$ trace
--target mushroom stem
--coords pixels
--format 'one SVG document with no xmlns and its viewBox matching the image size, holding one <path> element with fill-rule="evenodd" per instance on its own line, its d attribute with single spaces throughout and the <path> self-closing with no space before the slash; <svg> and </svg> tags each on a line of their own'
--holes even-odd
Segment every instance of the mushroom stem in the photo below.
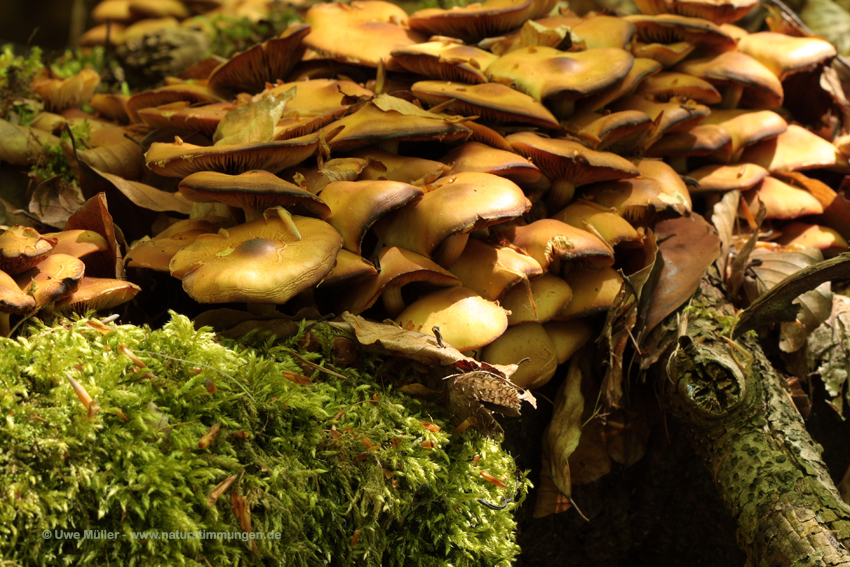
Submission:
<svg viewBox="0 0 850 567">
<path fill-rule="evenodd" d="M 469 237 L 469 233 L 455 233 L 442 242 L 434 251 L 432 255 L 432 260 L 442 267 L 447 269 L 456 262 L 463 252 Z"/>
<path fill-rule="evenodd" d="M 554 180 L 551 188 L 546 198 L 546 204 L 547 210 L 554 211 L 562 210 L 573 198 L 575 191 L 575 186 L 572 181 L 562 178 Z"/>
<path fill-rule="evenodd" d="M 401 286 L 390 285 L 385 288 L 381 296 L 384 307 L 388 315 L 393 318 L 397 317 L 406 307 L 401 291 Z"/>
<path fill-rule="evenodd" d="M 743 86 L 738 84 L 731 84 L 721 87 L 722 97 L 722 102 L 717 106 L 721 109 L 735 109 L 737 108 L 743 93 Z"/>
<path fill-rule="evenodd" d="M 264 212 L 265 211 L 251 208 L 245 208 L 241 210 L 243 210 L 245 219 L 245 223 L 252 222 L 264 218 Z"/>
<path fill-rule="evenodd" d="M 10 333 L 10 313 L 0 312 L 0 337 L 9 337 Z"/>
</svg>

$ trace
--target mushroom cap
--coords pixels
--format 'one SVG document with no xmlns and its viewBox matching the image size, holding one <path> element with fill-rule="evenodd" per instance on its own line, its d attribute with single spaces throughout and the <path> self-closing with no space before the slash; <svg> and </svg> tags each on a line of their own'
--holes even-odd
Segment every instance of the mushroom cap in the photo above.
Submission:
<svg viewBox="0 0 850 567">
<path fill-rule="evenodd" d="M 35 93 L 41 96 L 46 109 L 58 112 L 71 108 L 78 108 L 88 101 L 101 81 L 100 73 L 88 68 L 84 68 L 74 75 L 65 79 L 33 79 L 32 87 Z"/>
<path fill-rule="evenodd" d="M 141 291 L 140 287 L 129 281 L 84 276 L 76 291 L 57 300 L 53 307 L 57 313 L 84 313 L 90 310 L 110 309 L 131 300 Z"/>
<path fill-rule="evenodd" d="M 344 151 L 374 144 L 379 142 L 409 140 L 409 141 L 434 140 L 449 142 L 467 138 L 470 134 L 470 130 L 456 120 L 423 110 L 417 106 L 404 100 L 387 95 L 380 95 L 353 113 L 322 128 L 333 151 Z"/>
<path fill-rule="evenodd" d="M 627 75 L 633 64 L 635 58 L 628 52 L 618 48 L 602 48 L 576 53 L 564 53 L 554 48 L 544 47 L 528 47 L 513 51 L 503 56 L 489 66 L 484 72 L 491 81 L 506 84 L 541 101 L 549 99 L 566 99 L 573 100 L 591 95 L 607 88 Z"/>
<path fill-rule="evenodd" d="M 405 205 L 414 198 L 424 194 L 423 189 L 406 183 L 384 180 L 345 182 L 343 181 L 332 182 L 326 186 L 320 195 L 331 211 L 331 215 L 326 219 L 344 238 L 344 248 L 356 254 L 361 254 L 362 241 L 370 227 L 382 216 Z"/>
<path fill-rule="evenodd" d="M 572 116 L 569 120 L 564 122 L 562 126 L 569 134 L 591 149 L 599 151 L 610 149 L 616 153 L 620 152 L 628 154 L 635 148 L 654 126 L 652 119 L 644 112 L 637 110 L 627 110 L 602 114 L 594 112 L 586 112 Z"/>
<path fill-rule="evenodd" d="M 613 153 L 592 150 L 579 143 L 570 140 L 546 138 L 531 132 L 518 132 L 505 138 L 517 153 L 529 159 L 551 179 L 566 179 L 572 182 L 576 187 L 594 182 L 623 179 L 637 176 L 639 172 L 631 162 Z"/>
<path fill-rule="evenodd" d="M 517 91 L 503 84 L 489 83 L 474 85 L 441 81 L 418 81 L 410 89 L 417 98 L 432 106 L 454 100 L 445 110 L 449 112 L 456 112 L 463 115 L 476 115 L 488 121 L 501 123 L 508 122 L 516 122 L 530 124 L 549 129 L 559 129 L 559 122 L 546 107 L 530 96 Z"/>
<path fill-rule="evenodd" d="M 222 228 L 233 226 L 235 222 L 232 217 L 226 217 L 207 216 L 181 220 L 175 223 L 151 239 L 148 238 L 135 242 L 127 253 L 124 260 L 127 267 L 137 267 L 169 272 L 171 260 L 177 252 L 194 241 L 200 234 L 215 233 Z"/>
<path fill-rule="evenodd" d="M 773 177 L 766 177 L 758 186 L 742 193 L 742 207 L 744 201 L 754 217 L 759 211 L 759 200 L 763 203 L 767 211 L 766 219 L 794 219 L 809 215 L 821 214 L 824 209 L 822 204 L 808 191 L 790 185 Z"/>
<path fill-rule="evenodd" d="M 33 312 L 36 308 L 36 301 L 32 296 L 22 291 L 13 278 L 4 271 L 0 271 L 0 314 L 16 314 L 21 315 Z"/>
<path fill-rule="evenodd" d="M 781 229 L 781 236 L 775 241 L 788 249 L 795 249 L 816 248 L 822 251 L 827 258 L 848 250 L 848 242 L 835 230 L 827 227 L 795 221 L 784 225 Z"/>
<path fill-rule="evenodd" d="M 637 110 L 645 113 L 654 121 L 655 127 L 642 143 L 643 147 L 649 147 L 662 136 L 668 132 L 685 131 L 689 130 L 700 123 L 711 111 L 708 107 L 691 101 L 680 99 L 673 99 L 668 102 L 658 102 L 649 100 L 639 96 L 623 96 L 608 107 L 612 111 L 618 111 Z"/>
<path fill-rule="evenodd" d="M 57 244 L 57 240 L 43 237 L 33 228 L 20 225 L 15 225 L 6 230 L 0 237 L 0 270 L 12 275 L 20 273 L 29 269 L 45 259 Z"/>
<path fill-rule="evenodd" d="M 699 124 L 686 131 L 679 131 L 667 133 L 649 146 L 644 155 L 648 157 L 672 157 L 703 156 L 720 152 L 727 153 L 731 147 L 732 140 L 730 134 L 720 126 L 711 124 Z"/>
<path fill-rule="evenodd" d="M 708 82 L 692 75 L 674 72 L 660 72 L 644 79 L 638 86 L 635 94 L 646 97 L 650 97 L 660 101 L 665 101 L 673 97 L 684 97 L 708 105 L 721 103 L 722 97 L 715 87 Z"/>
<path fill-rule="evenodd" d="M 130 0 L 129 5 L 129 9 L 132 16 L 140 18 L 152 18 L 173 17 L 179 19 L 184 19 L 190 16 L 191 12 L 184 3 L 179 0 Z"/>
<path fill-rule="evenodd" d="M 317 284 L 317 288 L 325 289 L 345 285 L 352 285 L 368 277 L 377 275 L 378 271 L 372 263 L 366 260 L 361 256 L 344 249 L 340 249 L 333 269 Z"/>
<path fill-rule="evenodd" d="M 785 131 L 774 138 L 759 142 L 745 149 L 739 161 L 753 163 L 772 171 L 795 171 L 818 168 L 826 168 L 850 174 L 850 164 L 847 157 L 842 154 L 836 147 L 817 135 L 797 125 L 791 124 Z"/>
<path fill-rule="evenodd" d="M 551 338 L 541 324 L 536 322 L 526 322 L 510 327 L 499 337 L 483 348 L 480 359 L 491 364 L 504 365 L 516 364 L 526 358 L 530 359 L 520 365 L 510 379 L 517 387 L 527 389 L 540 387 L 549 382 L 554 375 L 558 365 L 557 356 L 557 350 Z"/>
<path fill-rule="evenodd" d="M 451 37 L 460 39 L 467 43 L 475 43 L 487 37 L 494 37 L 518 28 L 527 20 L 546 15 L 557 4 L 551 0 L 486 0 L 485 2 L 472 4 L 462 8 L 456 6 L 450 9 L 430 8 L 417 11 L 411 15 L 409 22 L 411 28 L 425 34 Z"/>
<path fill-rule="evenodd" d="M 296 91 L 295 96 L 287 102 L 281 118 L 275 127 L 274 139 L 287 139 L 308 134 L 322 127 L 345 114 L 354 103 L 362 97 L 374 97 L 373 92 L 351 81 L 342 81 L 331 79 L 313 79 L 308 81 L 303 81 L 280 84 L 263 92 L 261 96 L 278 96 L 295 87 Z"/>
<path fill-rule="evenodd" d="M 605 208 L 594 202 L 583 200 L 576 200 L 551 217 L 574 227 L 591 232 L 603 238 L 612 247 L 625 242 L 641 242 L 642 238 L 635 228 L 614 209 Z"/>
<path fill-rule="evenodd" d="M 236 54 L 229 60 L 219 65 L 209 76 L 208 83 L 210 91 L 225 100 L 229 100 L 242 91 L 254 94 L 261 92 L 267 83 L 273 83 L 286 78 L 294 66 L 299 62 L 304 51 L 303 40 L 312 31 L 308 24 L 300 24 L 289 28 L 277 37 L 253 46 L 246 50 Z"/>
<path fill-rule="evenodd" d="M 374 147 L 366 147 L 350 153 L 352 157 L 368 160 L 368 163 L 360 173 L 358 179 L 363 180 L 386 180 L 419 185 L 433 182 L 448 170 L 447 166 L 440 162 L 412 156 L 402 156 Z"/>
<path fill-rule="evenodd" d="M 468 142 L 456 148 L 443 157 L 442 161 L 450 165 L 452 169 L 445 176 L 468 171 L 494 174 L 508 179 L 520 185 L 539 183 L 542 176 L 540 171 L 529 159 L 519 156 L 515 153 L 498 149 L 476 142 Z"/>
<path fill-rule="evenodd" d="M 744 148 L 762 140 L 773 138 L 783 133 L 787 128 L 787 122 L 776 112 L 768 110 L 757 111 L 741 109 L 713 109 L 710 115 L 705 118 L 701 124 L 715 124 L 721 127 L 731 135 L 731 144 L 727 152 L 716 153 L 718 159 L 725 162 L 736 160 L 740 157 L 740 153 Z"/>
<path fill-rule="evenodd" d="M 99 233 L 91 230 L 74 229 L 72 230 L 65 230 L 60 232 L 46 233 L 42 236 L 49 239 L 56 239 L 56 246 L 51 250 L 50 254 L 66 254 L 77 258 L 81 258 L 90 254 L 102 251 L 108 250 L 109 245 L 105 238 Z"/>
<path fill-rule="evenodd" d="M 235 107 L 230 103 L 221 102 L 198 106 L 193 106 L 189 100 L 180 100 L 173 102 L 153 107 L 137 109 L 136 113 L 139 119 L 148 126 L 160 128 L 170 128 L 187 132 L 200 131 L 210 137 L 214 134 L 219 124 L 226 114 Z"/>
<path fill-rule="evenodd" d="M 705 19 L 666 14 L 658 15 L 631 15 L 624 18 L 635 25 L 638 40 L 645 43 L 652 43 L 671 44 L 679 42 L 687 42 L 693 45 L 707 48 L 713 51 L 724 51 L 737 49 L 735 39 L 717 25 Z"/>
<path fill-rule="evenodd" d="M 748 108 L 771 109 L 782 105 L 784 94 L 781 82 L 769 69 L 750 56 L 738 51 L 727 51 L 719 54 L 689 59 L 685 60 L 674 67 L 674 71 L 690 74 L 703 79 L 715 85 L 732 84 L 743 88 L 740 104 Z"/>
<path fill-rule="evenodd" d="M 542 219 L 525 226 L 514 227 L 504 232 L 505 237 L 515 246 L 519 247 L 538 262 L 544 270 L 550 270 L 557 273 L 569 271 L 572 264 L 587 265 L 594 267 L 611 266 L 614 261 L 613 253 L 607 244 L 591 233 L 554 219 Z"/>
<path fill-rule="evenodd" d="M 304 44 L 322 57 L 375 68 L 383 61 L 387 70 L 396 71 L 404 70 L 393 59 L 391 54 L 394 50 L 425 42 L 428 37 L 417 31 L 403 27 L 408 20 L 407 14 L 400 8 L 390 3 L 377 0 L 366 1 L 354 0 L 350 4 L 330 3 L 319 4 L 310 8 L 305 15 L 305 23 L 312 25 L 312 31 L 304 39 Z"/>
<path fill-rule="evenodd" d="M 498 58 L 498 56 L 473 46 L 469 46 L 445 41 L 430 41 L 425 43 L 417 44 L 394 50 L 392 54 L 394 61 L 406 70 L 423 76 L 450 81 L 458 81 L 464 83 L 486 83 L 487 79 L 481 71 Z"/>
<path fill-rule="evenodd" d="M 131 122 L 141 122 L 138 112 L 142 109 L 156 107 L 181 101 L 186 101 L 192 104 L 199 103 L 209 104 L 222 102 L 222 100 L 211 92 L 207 85 L 203 84 L 179 83 L 181 84 L 168 85 L 151 90 L 145 91 L 132 95 L 126 102 L 125 108 Z"/>
<path fill-rule="evenodd" d="M 301 236 L 300 241 L 291 233 L 285 223 L 277 216 L 269 217 L 220 231 L 217 235 L 207 234 L 198 236 L 194 242 L 176 254 L 171 263 L 172 275 L 182 279 L 184 290 L 199 303 L 214 303 L 237 302 L 282 304 L 300 292 L 317 284 L 331 271 L 342 244 L 342 238 L 327 222 L 307 217 L 292 216 L 292 221 Z"/>
<path fill-rule="evenodd" d="M 749 34 L 739 40 L 738 45 L 739 51 L 753 57 L 774 73 L 777 78 L 781 81 L 790 75 L 825 63 L 835 57 L 837 53 L 836 48 L 826 40 L 815 37 L 796 37 L 780 33 L 770 32 L 760 32 Z"/>
<path fill-rule="evenodd" d="M 35 309 L 40 309 L 57 300 L 76 291 L 81 285 L 85 270 L 85 264 L 78 258 L 64 254 L 57 254 L 53 253 L 35 267 L 16 276 L 15 281 L 21 289 L 31 294 L 35 300 Z"/>
<path fill-rule="evenodd" d="M 652 59 L 641 57 L 635 57 L 633 65 L 625 77 L 617 81 L 608 88 L 596 94 L 576 101 L 575 113 L 582 113 L 592 111 L 599 111 L 621 97 L 631 94 L 644 79 L 658 73 L 662 68 L 661 64 Z"/>
<path fill-rule="evenodd" d="M 543 324 L 544 328 L 549 335 L 556 347 L 556 357 L 559 364 L 563 364 L 585 343 L 593 337 L 593 331 L 590 325 L 585 321 L 580 319 L 569 321 L 550 321 Z"/>
<path fill-rule="evenodd" d="M 636 4 L 641 13 L 649 15 L 671 14 L 707 20 L 719 25 L 736 21 L 742 18 L 759 5 L 757 0 L 636 0 Z"/>
<path fill-rule="evenodd" d="M 232 207 L 244 209 L 249 220 L 254 220 L 268 208 L 276 206 L 291 207 L 301 205 L 325 220 L 331 216 L 331 210 L 325 202 L 315 195 L 266 171 L 260 170 L 252 170 L 236 175 L 232 175 L 211 171 L 205 171 L 194 173 L 184 178 L 178 186 L 181 194 L 191 201 L 200 202 L 220 202 Z"/>
<path fill-rule="evenodd" d="M 572 291 L 569 286 L 562 278 L 550 273 L 546 273 L 529 280 L 530 290 L 516 285 L 509 291 L 501 302 L 501 306 L 509 312 L 508 319 L 509 326 L 517 325 L 526 322 L 534 322 L 543 323 L 553 318 L 572 298 Z"/>
<path fill-rule="evenodd" d="M 320 141 L 317 134 L 287 140 L 259 143 L 212 146 L 199 146 L 187 143 L 153 143 L 145 154 L 145 162 L 148 168 L 162 176 L 183 178 L 193 173 L 204 171 L 214 171 L 232 174 L 236 174 L 259 169 L 274 173 L 300 163 L 314 153 Z"/>
<path fill-rule="evenodd" d="M 433 328 L 438 327 L 443 341 L 461 351 L 473 350 L 490 343 L 503 333 L 508 326 L 506 311 L 493 302 L 487 301 L 471 290 L 461 287 L 453 287 L 434 292 L 421 298 L 406 308 L 394 321 L 402 328 L 434 336 Z"/>
<path fill-rule="evenodd" d="M 679 42 L 668 44 L 635 42 L 631 49 L 632 54 L 636 59 L 641 58 L 647 58 L 657 62 L 666 69 L 674 66 L 686 58 L 697 47 L 693 44 L 688 42 Z"/>
<path fill-rule="evenodd" d="M 94 20 L 100 22 L 104 23 L 109 20 L 114 22 L 127 23 L 135 19 L 130 10 L 130 0 L 101 0 L 93 9 L 91 15 Z"/>
<path fill-rule="evenodd" d="M 474 291 L 486 299 L 493 301 L 500 301 L 508 291 L 521 282 L 528 282 L 529 278 L 543 274 L 543 270 L 536 260 L 511 248 L 489 244 L 476 239 L 469 239 L 461 256 L 449 267 L 449 271 L 460 279 L 464 287 Z"/>
<path fill-rule="evenodd" d="M 507 179 L 484 173 L 464 172 L 437 180 L 421 198 L 415 199 L 400 209 L 381 219 L 375 226 L 375 230 L 387 245 L 401 247 L 429 257 L 441 243 L 455 233 L 467 233 L 518 217 L 530 209 L 531 204 L 517 185 Z"/>
<path fill-rule="evenodd" d="M 589 269 L 574 270 L 564 278 L 573 291 L 573 299 L 560 310 L 555 319 L 560 321 L 592 315 L 609 310 L 619 293 L 623 280 L 619 273 L 612 268 L 608 267 L 597 270 Z"/>
<path fill-rule="evenodd" d="M 341 309 L 358 314 L 372 306 L 387 288 L 392 287 L 398 288 L 415 282 L 436 287 L 461 287 L 461 281 L 455 276 L 426 257 L 404 249 L 394 246 L 382 248 L 378 254 L 378 263 L 380 271 L 375 275 L 366 278 L 347 290 L 341 301 Z"/>
<path fill-rule="evenodd" d="M 699 185 L 689 189 L 690 195 L 712 192 L 723 192 L 735 190 L 746 190 L 752 188 L 769 175 L 768 171 L 762 167 L 751 163 L 744 163 L 735 165 L 710 165 L 702 167 L 687 174 L 691 178 L 697 181 Z"/>
</svg>

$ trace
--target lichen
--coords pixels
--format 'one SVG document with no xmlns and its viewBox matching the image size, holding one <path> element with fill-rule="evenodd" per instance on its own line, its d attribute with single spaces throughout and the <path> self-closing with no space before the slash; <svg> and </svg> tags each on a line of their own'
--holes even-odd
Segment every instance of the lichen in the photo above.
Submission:
<svg viewBox="0 0 850 567">
<path fill-rule="evenodd" d="M 206 330 L 196 330 L 187 318 L 175 314 L 160 331 L 123 324 L 104 335 L 84 319 L 49 327 L 36 323 L 18 340 L 0 339 L 0 410 L 5 418 L 0 430 L 0 556 L 23 565 L 420 565 L 425 566 L 508 565 L 517 553 L 512 513 L 530 485 L 498 443 L 469 429 L 456 435 L 441 405 L 425 403 L 395 392 L 382 359 L 365 357 L 360 368 L 337 369 L 348 378 L 303 369 L 291 353 L 300 337 L 283 342 L 223 343 Z M 253 532 L 281 532 L 281 539 L 251 541 L 191 538 L 168 540 L 133 537 L 133 532 L 183 533 L 244 532 L 233 506 L 234 494 L 247 499 Z M 76 378 L 100 408 L 90 417 L 65 375 Z M 237 479 L 211 508 L 206 501 L 214 487 L 234 474 Z M 329 332 L 325 331 L 322 353 L 300 353 L 320 366 L 329 364 Z M 198 440 L 217 422 L 222 428 L 209 447 L 200 450 Z M 116 540 L 85 538 L 85 529 L 117 532 Z M 499 503 L 503 497 L 516 499 L 503 510 L 492 510 L 479 501 Z M 504 481 L 506 489 L 486 481 L 482 470 Z M 56 530 L 81 535 L 80 539 L 56 539 Z M 140 368 L 123 350 L 135 354 L 146 367 Z"/>
</svg>

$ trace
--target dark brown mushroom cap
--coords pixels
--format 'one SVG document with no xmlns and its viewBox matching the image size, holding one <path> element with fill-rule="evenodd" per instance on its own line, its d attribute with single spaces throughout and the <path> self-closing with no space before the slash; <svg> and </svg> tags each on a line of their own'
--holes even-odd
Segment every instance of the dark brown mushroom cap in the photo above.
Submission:
<svg viewBox="0 0 850 567">
<path fill-rule="evenodd" d="M 614 256 L 610 247 L 599 238 L 587 231 L 579 229 L 554 219 L 541 219 L 528 225 L 511 228 L 503 233 L 510 242 L 524 251 L 538 262 L 544 269 L 558 274 L 568 272 L 573 265 L 588 265 L 594 268 L 613 265 Z"/>
<path fill-rule="evenodd" d="M 406 183 L 384 180 L 350 182 L 344 181 L 333 182 L 327 185 L 320 195 L 331 211 L 331 215 L 326 220 L 343 236 L 345 249 L 361 255 L 361 244 L 369 228 L 382 216 L 405 205 L 412 199 L 424 194 L 423 189 Z"/>
<path fill-rule="evenodd" d="M 8 318 L 8 314 L 16 314 L 21 315 L 33 312 L 36 308 L 36 301 L 32 296 L 22 291 L 13 278 L 4 271 L 0 271 L 0 325 L 1 327 L 3 318 Z M 7 328 L 4 332 L 9 332 Z"/>
<path fill-rule="evenodd" d="M 81 285 L 85 270 L 85 264 L 78 258 L 64 254 L 51 254 L 48 258 L 31 269 L 16 276 L 15 281 L 22 290 L 32 295 L 35 300 L 35 309 L 40 309 L 57 300 L 76 291 Z"/>
<path fill-rule="evenodd" d="M 553 48 L 543 47 L 528 47 L 516 50 L 503 56 L 488 67 L 484 72 L 491 81 L 506 84 L 541 101 L 549 99 L 564 99 L 573 100 L 602 91 L 627 75 L 634 62 L 633 56 L 627 51 L 616 48 L 602 48 L 576 53 L 565 53 Z"/>
<path fill-rule="evenodd" d="M 511 122 L 525 123 L 549 129 L 556 129 L 560 126 L 553 114 L 539 102 L 530 96 L 498 83 L 488 83 L 473 85 L 440 81 L 419 81 L 412 86 L 411 90 L 416 97 L 429 105 L 434 106 L 453 100 L 444 111 L 468 116 L 476 115 L 488 121 L 502 123 Z"/>
<path fill-rule="evenodd" d="M 439 179 L 428 192 L 376 223 L 375 230 L 387 246 L 398 246 L 429 257 L 439 245 L 453 234 L 466 233 L 520 216 L 530 209 L 531 204 L 517 185 L 507 179 L 484 173 L 465 172 Z"/>
<path fill-rule="evenodd" d="M 550 0 L 487 0 L 482 3 L 471 4 L 463 8 L 457 7 L 450 9 L 430 8 L 417 11 L 410 17 L 409 24 L 411 28 L 428 35 L 437 35 L 457 38 L 469 43 L 475 43 L 487 37 L 494 37 L 518 28 L 527 20 L 547 15 L 556 3 Z"/>
<path fill-rule="evenodd" d="M 423 43 L 427 40 L 427 36 L 404 26 L 408 18 L 404 10 L 390 3 L 377 0 L 367 1 L 355 0 L 349 4 L 335 2 L 315 5 L 308 10 L 305 16 L 305 22 L 314 28 L 304 40 L 304 44 L 321 57 L 375 68 L 383 60 L 387 70 L 394 71 L 404 70 L 395 63 L 391 55 L 392 51 L 411 45 Z"/>
<path fill-rule="evenodd" d="M 666 14 L 659 15 L 631 15 L 624 18 L 635 25 L 638 40 L 649 44 L 653 43 L 670 44 L 680 42 L 686 42 L 696 46 L 709 48 L 714 51 L 736 50 L 737 45 L 734 39 L 717 25 L 705 19 Z"/>
<path fill-rule="evenodd" d="M 498 149 L 476 142 L 468 142 L 456 148 L 443 157 L 442 161 L 451 166 L 451 170 L 446 174 L 447 176 L 466 171 L 488 173 L 504 177 L 520 185 L 534 184 L 540 181 L 542 174 L 538 168 L 528 159 L 511 152 Z"/>
<path fill-rule="evenodd" d="M 285 79 L 297 62 L 301 59 L 304 49 L 301 44 L 304 39 L 311 31 L 311 27 L 305 23 L 289 28 L 279 36 L 256 45 L 236 55 L 216 68 L 209 77 L 208 84 L 210 91 L 223 99 L 230 100 L 239 92 L 258 93 L 265 89 L 265 84 Z"/>
<path fill-rule="evenodd" d="M 531 132 L 518 132 L 506 138 L 516 152 L 528 158 L 552 179 L 568 179 L 577 187 L 588 183 L 636 177 L 639 173 L 631 162 L 613 153 L 592 150 L 579 143 L 570 140 L 546 138 Z"/>
<path fill-rule="evenodd" d="M 769 69 L 750 56 L 738 51 L 727 51 L 716 55 L 711 55 L 685 60 L 674 67 L 674 71 L 690 74 L 716 85 L 735 85 L 743 88 L 740 105 L 750 108 L 768 109 L 780 107 L 785 97 L 781 82 Z"/>
<path fill-rule="evenodd" d="M 393 58 L 397 64 L 409 71 L 426 77 L 466 83 L 487 83 L 487 78 L 483 75 L 483 70 L 499 57 L 476 47 L 440 41 L 431 41 L 424 43 L 405 47 L 392 52 Z"/>
<path fill-rule="evenodd" d="M 273 215 L 267 217 L 229 229 L 222 229 L 218 235 L 202 235 L 176 255 L 172 261 L 172 275 L 182 278 L 184 290 L 197 301 L 203 303 L 241 302 L 281 304 L 300 292 L 317 284 L 332 270 L 343 239 L 328 223 L 314 218 L 293 216 L 291 220 L 302 237 L 299 241 L 281 219 Z"/>
<path fill-rule="evenodd" d="M 209 104 L 223 102 L 220 98 L 211 92 L 207 85 L 199 84 L 180 83 L 175 85 L 168 85 L 148 91 L 144 91 L 133 95 L 126 101 L 126 110 L 131 122 L 141 122 L 138 111 L 144 108 L 150 108 L 180 101 L 187 101 L 191 103 L 200 103 Z"/>
<path fill-rule="evenodd" d="M 719 25 L 736 21 L 742 18 L 759 5 L 757 0 L 635 0 L 641 13 L 649 15 L 671 14 L 707 20 Z"/>
<path fill-rule="evenodd" d="M 12 275 L 20 273 L 29 269 L 45 259 L 51 252 L 57 243 L 56 239 L 46 238 L 40 235 L 34 228 L 15 225 L 4 232 L 0 237 L 0 270 Z"/>
<path fill-rule="evenodd" d="M 380 96 L 362 106 L 359 110 L 322 128 L 333 151 L 343 151 L 387 141 L 412 141 L 435 140 L 449 142 L 467 138 L 471 131 L 458 121 L 450 117 L 428 112 L 407 101 L 387 95 Z"/>
<path fill-rule="evenodd" d="M 90 277 L 84 276 L 76 291 L 56 301 L 54 308 L 56 312 L 65 314 L 70 313 L 84 313 L 91 310 L 111 309 L 131 300 L 142 290 L 139 286 L 129 281 Z"/>
<path fill-rule="evenodd" d="M 178 186 L 180 191 L 187 199 L 197 202 L 220 202 L 229 206 L 243 209 L 246 213 L 246 220 L 257 220 L 267 208 L 278 206 L 289 207 L 302 206 L 324 219 L 330 218 L 331 210 L 324 201 L 315 195 L 266 171 L 260 170 L 252 170 L 236 175 L 207 171 L 194 173 L 183 179 Z"/>
<path fill-rule="evenodd" d="M 366 278 L 347 290 L 340 304 L 341 308 L 355 314 L 361 313 L 373 305 L 388 287 L 400 288 L 414 282 L 437 287 L 456 287 L 461 285 L 461 281 L 455 276 L 426 257 L 402 248 L 393 246 L 382 248 L 378 254 L 379 271 L 376 275 Z"/>
<path fill-rule="evenodd" d="M 274 142 L 212 146 L 199 146 L 187 143 L 153 143 L 145 155 L 145 161 L 148 168 L 162 176 L 183 178 L 195 172 L 214 171 L 231 174 L 236 174 L 259 169 L 274 173 L 300 163 L 314 153 L 319 143 L 319 137 L 316 133 L 307 136 Z"/>
<path fill-rule="evenodd" d="M 836 56 L 837 52 L 835 47 L 826 40 L 815 37 L 796 37 L 780 33 L 770 32 L 759 32 L 746 35 L 738 42 L 738 50 L 756 59 L 774 73 L 780 81 L 792 74 L 818 66 L 827 62 Z"/>
</svg>

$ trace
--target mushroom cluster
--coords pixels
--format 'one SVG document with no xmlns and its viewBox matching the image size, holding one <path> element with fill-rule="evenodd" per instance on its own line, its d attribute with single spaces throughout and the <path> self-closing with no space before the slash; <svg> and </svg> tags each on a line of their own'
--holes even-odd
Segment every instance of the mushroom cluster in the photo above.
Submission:
<svg viewBox="0 0 850 567">
<path fill-rule="evenodd" d="M 452 10 L 428 9 L 411 14 L 383 0 L 317 4 L 283 34 L 237 54 L 193 80 L 171 79 L 166 86 L 113 101 L 129 127 L 148 134 L 144 159 L 147 172 L 178 180 L 180 194 L 196 204 L 195 215 L 130 248 L 126 265 L 171 272 L 196 301 L 279 305 L 304 295 L 325 311 L 361 313 L 427 334 L 494 364 L 525 362 L 513 380 L 522 387 L 541 387 L 598 328 L 593 317 L 610 309 L 631 266 L 642 265 L 645 237 L 658 220 L 692 214 L 695 200 L 709 207 L 727 192 L 740 191 L 741 234 L 754 230 L 761 204 L 773 239 L 785 247 L 819 247 L 826 255 L 847 249 L 850 221 L 830 212 L 838 193 L 799 172 L 819 168 L 850 174 L 847 148 L 797 124 L 781 109 L 788 80 L 818 76 L 836 53 L 825 40 L 766 32 L 750 33 L 731 24 L 753 9 L 755 2 L 639 2 L 645 14 L 625 17 L 557 11 L 550 0 L 492 0 Z M 212 202 L 230 217 L 197 212 Z"/>
</svg>

